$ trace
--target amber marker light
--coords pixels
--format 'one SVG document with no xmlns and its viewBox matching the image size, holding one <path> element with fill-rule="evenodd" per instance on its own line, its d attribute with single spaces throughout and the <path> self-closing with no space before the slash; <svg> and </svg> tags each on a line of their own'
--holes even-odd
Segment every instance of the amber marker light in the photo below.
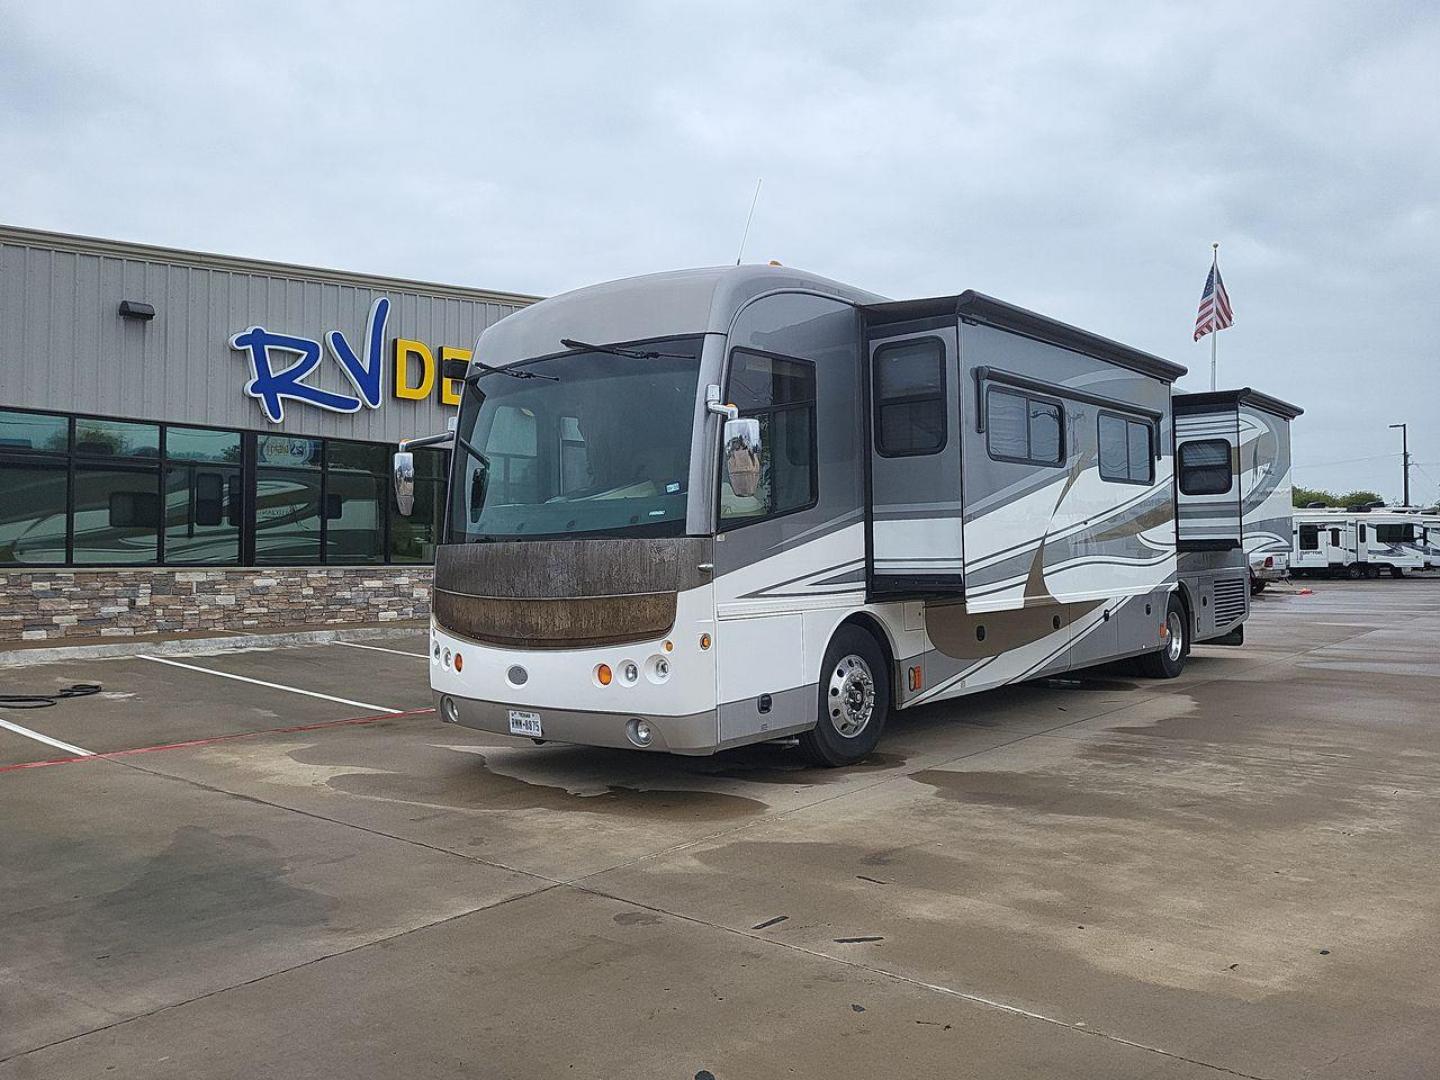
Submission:
<svg viewBox="0 0 1440 1080">
<path fill-rule="evenodd" d="M 613 674 L 611 669 L 608 664 L 600 663 L 595 670 L 595 676 L 598 683 L 603 686 L 608 686 L 612 682 Z"/>
<path fill-rule="evenodd" d="M 673 651 L 673 642 L 669 640 L 665 640 L 663 644 L 663 649 L 666 653 Z"/>
<path fill-rule="evenodd" d="M 458 652 L 456 652 L 454 658 L 454 667 L 457 672 L 463 671 L 463 656 Z"/>
<path fill-rule="evenodd" d="M 701 633 L 699 642 L 701 650 L 708 650 L 711 645 L 711 636 L 707 633 Z"/>
</svg>

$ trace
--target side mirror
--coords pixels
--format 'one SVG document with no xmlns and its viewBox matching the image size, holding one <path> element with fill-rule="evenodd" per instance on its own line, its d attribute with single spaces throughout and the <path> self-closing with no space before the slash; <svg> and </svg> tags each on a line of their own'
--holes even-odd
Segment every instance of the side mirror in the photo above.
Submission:
<svg viewBox="0 0 1440 1080">
<path fill-rule="evenodd" d="M 469 495 L 469 513 L 471 522 L 477 522 L 482 512 L 488 490 L 488 470 L 483 463 L 472 474 Z"/>
<path fill-rule="evenodd" d="M 726 421 L 723 428 L 723 454 L 727 475 L 734 494 L 740 497 L 749 497 L 755 495 L 759 485 L 761 469 L 761 439 L 759 421 L 754 418 L 735 418 Z"/>
<path fill-rule="evenodd" d="M 395 498 L 398 511 L 402 516 L 408 517 L 412 513 L 414 501 L 414 485 L 415 475 L 413 453 L 406 451 L 399 451 L 393 455 L 393 479 Z"/>
</svg>

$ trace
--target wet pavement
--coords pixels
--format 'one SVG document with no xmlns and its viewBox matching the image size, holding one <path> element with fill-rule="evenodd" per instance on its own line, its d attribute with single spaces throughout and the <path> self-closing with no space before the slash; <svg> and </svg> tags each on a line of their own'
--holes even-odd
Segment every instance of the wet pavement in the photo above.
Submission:
<svg viewBox="0 0 1440 1080">
<path fill-rule="evenodd" d="M 1272 591 L 1259 596 L 1244 648 L 1198 648 L 1181 680 L 1152 683 L 1112 671 L 999 691 L 896 715 L 873 759 L 849 770 L 810 770 L 791 746 L 765 745 L 700 759 L 534 744 L 441 725 L 429 711 L 424 634 L 410 630 L 353 644 L 80 660 L 0 671 L 0 693 L 47 692 L 78 682 L 101 682 L 102 694 L 0 716 L 33 734 L 0 729 L 0 1077 L 677 1077 L 714 1076 L 1427 1077 L 1440 1057 L 1440 772 L 1440 581 L 1313 582 L 1314 595 Z"/>
</svg>

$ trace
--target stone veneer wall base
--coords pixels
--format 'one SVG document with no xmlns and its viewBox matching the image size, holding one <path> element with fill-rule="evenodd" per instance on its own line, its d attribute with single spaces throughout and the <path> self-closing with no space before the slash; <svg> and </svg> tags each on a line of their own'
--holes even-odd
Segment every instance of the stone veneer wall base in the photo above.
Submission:
<svg viewBox="0 0 1440 1080">
<path fill-rule="evenodd" d="M 0 642 L 54 640 L 69 637 L 132 637 L 145 634 L 207 630 L 252 631 L 265 628 L 404 621 L 429 618 L 432 569 L 429 565 L 397 566 L 354 567 L 182 568 L 178 567 L 0 570 Z"/>
</svg>

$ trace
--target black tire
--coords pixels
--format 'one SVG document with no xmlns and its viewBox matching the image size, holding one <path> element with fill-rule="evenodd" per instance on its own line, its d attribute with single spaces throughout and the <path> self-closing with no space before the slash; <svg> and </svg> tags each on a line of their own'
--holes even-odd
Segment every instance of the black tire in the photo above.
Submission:
<svg viewBox="0 0 1440 1080">
<path fill-rule="evenodd" d="M 883 731 L 891 707 L 890 674 L 885 655 L 871 634 L 855 625 L 844 625 L 835 633 L 826 652 L 817 689 L 817 726 L 799 736 L 800 749 L 813 764 L 828 767 L 839 767 L 861 761 L 873 751 Z M 859 713 L 866 715 L 863 724 L 851 734 L 845 734 L 842 729 L 854 723 Z M 870 698 L 868 714 L 861 703 L 868 686 Z"/>
<path fill-rule="evenodd" d="M 1366 571 L 1367 577 L 1372 580 L 1377 580 L 1381 577 L 1382 569 L 1379 565 L 1370 565 Z"/>
<path fill-rule="evenodd" d="M 1365 575 L 1365 569 L 1361 564 L 1349 564 L 1346 570 L 1346 575 L 1352 580 L 1361 580 Z"/>
<path fill-rule="evenodd" d="M 1267 586 L 1266 580 L 1252 580 L 1250 587 L 1250 596 L 1256 596 L 1264 592 Z"/>
<path fill-rule="evenodd" d="M 1180 675 L 1183 671 L 1190 647 L 1189 624 L 1184 607 L 1177 595 L 1171 594 L 1167 605 L 1166 622 L 1171 631 L 1164 646 L 1159 650 L 1139 657 L 1137 663 L 1139 673 L 1144 677 L 1162 679 L 1171 679 Z M 1177 633 L 1180 637 L 1178 650 L 1173 644 Z"/>
<path fill-rule="evenodd" d="M 1393 578 L 1400 579 L 1406 577 L 1404 568 L 1400 567 L 1390 567 L 1390 573 Z"/>
</svg>

